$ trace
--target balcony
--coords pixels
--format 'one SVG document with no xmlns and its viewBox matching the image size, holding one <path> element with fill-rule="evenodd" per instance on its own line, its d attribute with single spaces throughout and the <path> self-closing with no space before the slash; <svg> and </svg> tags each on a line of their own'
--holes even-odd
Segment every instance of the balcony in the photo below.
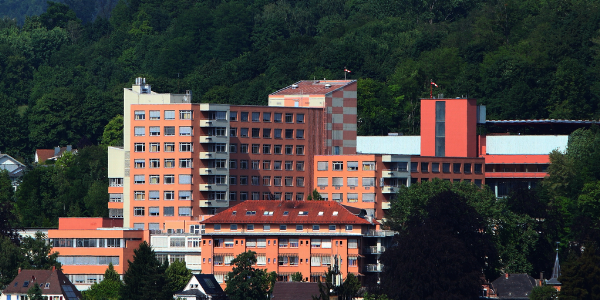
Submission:
<svg viewBox="0 0 600 300">
<path fill-rule="evenodd" d="M 386 210 L 391 209 L 391 202 L 382 202 L 382 209 Z"/>
<path fill-rule="evenodd" d="M 382 175 L 383 178 L 407 178 L 409 177 L 409 173 L 408 170 L 390 169 L 385 169 L 387 170 L 383 170 Z"/>
<path fill-rule="evenodd" d="M 199 207 L 207 208 L 218 207 L 227 207 L 229 206 L 229 202 L 226 200 L 200 200 L 199 203 Z"/>
<path fill-rule="evenodd" d="M 200 127 L 223 127 L 227 126 L 228 122 L 227 120 L 200 120 Z"/>
<path fill-rule="evenodd" d="M 385 186 L 383 187 L 382 188 L 382 193 L 397 193 L 400 189 L 399 187 L 395 186 Z"/>
<path fill-rule="evenodd" d="M 226 168 L 200 168 L 199 170 L 199 174 L 202 175 L 227 175 L 228 173 Z"/>
<path fill-rule="evenodd" d="M 227 143 L 227 139 L 229 139 L 225 136 L 200 136 L 199 141 L 201 143 Z"/>
<path fill-rule="evenodd" d="M 365 267 L 365 271 L 368 272 L 382 272 L 383 270 L 383 265 L 381 264 L 367 264 Z"/>
<path fill-rule="evenodd" d="M 370 246 L 365 248 L 365 252 L 369 254 L 383 254 L 386 250 L 387 249 L 383 246 Z"/>
<path fill-rule="evenodd" d="M 395 231 L 387 230 L 368 230 L 367 232 L 362 235 L 365 237 L 390 237 L 395 235 L 396 233 Z"/>
<path fill-rule="evenodd" d="M 199 158 L 202 159 L 227 159 L 228 157 L 228 153 L 224 152 L 200 152 L 199 154 Z"/>
<path fill-rule="evenodd" d="M 228 187 L 226 184 L 200 184 L 199 189 L 201 191 L 226 191 Z"/>
</svg>

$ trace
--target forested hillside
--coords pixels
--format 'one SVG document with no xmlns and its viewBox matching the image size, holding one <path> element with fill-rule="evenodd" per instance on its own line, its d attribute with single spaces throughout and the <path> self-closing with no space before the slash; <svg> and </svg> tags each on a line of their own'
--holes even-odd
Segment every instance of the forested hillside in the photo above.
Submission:
<svg viewBox="0 0 600 300">
<path fill-rule="evenodd" d="M 99 13 L 98 6 L 111 7 L 110 0 L 65 0 L 73 9 L 64 4 L 50 2 L 44 13 L 26 19 L 21 27 L 17 21 L 5 19 L 0 23 L 0 130 L 0 151 L 20 157 L 31 157 L 35 148 L 71 144 L 96 144 L 101 138 L 104 126 L 121 111 L 122 88 L 132 85 L 134 77 L 143 76 L 159 92 L 181 92 L 190 88 L 194 93 L 194 101 L 241 104 L 266 104 L 268 94 L 301 79 L 324 78 L 343 79 L 345 66 L 351 71 L 348 78 L 359 79 L 359 135 L 380 135 L 389 132 L 418 133 L 418 97 L 429 97 L 430 78 L 440 86 L 433 91 L 448 97 L 469 96 L 488 106 L 488 118 L 559 118 L 580 119 L 597 118 L 600 92 L 599 49 L 600 8 L 596 0 L 555 0 L 539 1 L 495 0 L 423 1 L 401 0 L 243 0 L 231 1 L 209 0 L 120 0 L 111 12 Z M 20 2 L 3 0 L 0 5 Z"/>
</svg>

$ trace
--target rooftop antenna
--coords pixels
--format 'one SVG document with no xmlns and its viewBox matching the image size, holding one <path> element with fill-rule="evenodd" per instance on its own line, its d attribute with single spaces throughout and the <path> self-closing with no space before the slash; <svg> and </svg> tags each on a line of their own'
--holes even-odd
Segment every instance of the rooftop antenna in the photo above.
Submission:
<svg viewBox="0 0 600 300">
<path fill-rule="evenodd" d="M 438 85 L 432 81 L 432 79 L 430 79 L 430 98 L 433 99 L 432 89 L 433 87 L 434 85 L 437 89 Z"/>
<path fill-rule="evenodd" d="M 345 67 L 344 70 L 344 80 L 347 80 L 346 75 L 349 73 L 351 73 L 351 71 Z"/>
</svg>

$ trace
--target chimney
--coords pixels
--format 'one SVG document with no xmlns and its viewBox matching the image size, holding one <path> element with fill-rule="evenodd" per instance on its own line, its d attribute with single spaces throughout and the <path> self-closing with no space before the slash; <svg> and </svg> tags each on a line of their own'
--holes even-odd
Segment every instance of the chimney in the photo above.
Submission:
<svg viewBox="0 0 600 300">
<path fill-rule="evenodd" d="M 505 279 L 508 279 L 509 275 L 508 273 L 505 273 Z"/>
<path fill-rule="evenodd" d="M 72 145 L 67 145 L 66 148 L 66 152 L 71 152 L 72 150 Z"/>
<path fill-rule="evenodd" d="M 54 266 L 52 266 L 52 271 L 53 273 L 56 269 L 56 267 Z"/>
<path fill-rule="evenodd" d="M 18 274 L 20 274 L 21 270 L 21 268 L 18 268 Z"/>
<path fill-rule="evenodd" d="M 58 155 L 60 151 L 60 147 L 58 146 L 54 148 L 54 156 L 58 156 Z"/>
</svg>

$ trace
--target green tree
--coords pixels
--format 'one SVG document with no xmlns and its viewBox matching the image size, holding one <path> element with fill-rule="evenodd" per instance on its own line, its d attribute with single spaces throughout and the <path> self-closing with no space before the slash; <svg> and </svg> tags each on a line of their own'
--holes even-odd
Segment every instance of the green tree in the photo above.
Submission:
<svg viewBox="0 0 600 300">
<path fill-rule="evenodd" d="M 82 292 L 83 299 L 88 300 L 115 300 L 119 299 L 119 293 L 123 286 L 123 284 L 118 273 L 115 271 L 114 267 L 111 262 L 104 274 L 104 279 L 99 283 L 95 283 L 87 290 Z"/>
<path fill-rule="evenodd" d="M 295 272 L 297 273 L 293 273 L 291 276 L 292 281 L 297 282 L 303 282 L 304 280 L 303 276 L 301 272 Z"/>
<path fill-rule="evenodd" d="M 124 285 L 120 293 L 120 299 L 169 299 L 166 294 L 165 285 L 164 274 L 166 266 L 160 264 L 153 249 L 144 240 L 134 252 L 133 261 L 128 261 L 128 269 L 124 276 Z M 169 296 L 172 298 L 172 294 Z"/>
<path fill-rule="evenodd" d="M 52 247 L 47 241 L 47 236 L 41 232 L 37 231 L 34 238 L 29 236 L 24 237 L 21 243 L 21 254 L 22 256 L 21 269 L 39 269 L 48 270 L 55 266 L 58 270 L 62 266 L 57 260 L 59 253 L 57 252 L 50 254 Z"/>
<path fill-rule="evenodd" d="M 553 300 L 558 299 L 558 292 L 554 287 L 546 285 L 542 285 L 544 286 L 538 286 L 534 287 L 529 296 L 529 300 Z"/>
<path fill-rule="evenodd" d="M 276 273 L 274 272 L 268 273 L 264 270 L 254 268 L 253 265 L 257 263 L 256 253 L 252 251 L 247 251 L 237 256 L 231 263 L 234 266 L 231 272 L 228 273 L 228 281 L 225 290 L 230 299 L 234 300 L 251 299 L 266 299 L 271 294 L 276 278 Z"/>
<path fill-rule="evenodd" d="M 27 295 L 28 299 L 35 300 L 45 300 L 45 298 L 42 294 L 42 291 L 37 282 L 33 282 L 33 284 L 28 290 Z"/>
<path fill-rule="evenodd" d="M 0 289 L 4 289 L 17 275 L 21 259 L 21 252 L 18 246 L 9 238 L 4 236 L 0 236 Z"/>
<path fill-rule="evenodd" d="M 14 190 L 7 170 L 0 170 L 0 237 L 5 237 L 12 241 L 15 245 L 19 245 L 19 235 L 16 230 L 18 221 L 14 211 L 13 202 L 14 204 Z"/>
<path fill-rule="evenodd" d="M 191 271 L 187 268 L 185 262 L 180 260 L 176 260 L 170 264 L 165 273 L 167 285 L 166 283 L 166 289 L 172 293 L 182 290 L 186 285 L 189 281 L 192 275 Z"/>
<path fill-rule="evenodd" d="M 307 197 L 307 200 L 312 200 L 319 201 L 324 200 L 320 193 L 319 193 L 317 189 L 314 189 L 312 193 L 312 194 Z"/>
<path fill-rule="evenodd" d="M 571 300 L 579 300 L 598 299 L 600 296 L 600 257 L 597 248 L 593 245 L 587 245 L 583 251 L 583 254 L 575 260 L 570 260 L 565 263 L 561 269 L 561 275 L 558 279 L 561 284 L 560 299 Z"/>
<path fill-rule="evenodd" d="M 341 286 L 339 290 L 338 297 L 338 299 L 347 300 L 351 300 L 357 296 L 359 289 L 360 291 L 361 285 L 359 280 L 354 274 L 350 273 L 349 273 Z"/>
<path fill-rule="evenodd" d="M 75 12 L 69 8 L 69 6 L 65 4 L 56 2 L 48 1 L 48 7 L 45 13 L 41 14 L 39 18 L 42 24 L 49 30 L 53 29 L 54 27 L 58 27 L 65 28 L 68 22 L 77 20 Z"/>
<path fill-rule="evenodd" d="M 105 126 L 102 138 L 101 144 L 108 146 L 123 146 L 123 115 L 117 115 Z"/>
</svg>

